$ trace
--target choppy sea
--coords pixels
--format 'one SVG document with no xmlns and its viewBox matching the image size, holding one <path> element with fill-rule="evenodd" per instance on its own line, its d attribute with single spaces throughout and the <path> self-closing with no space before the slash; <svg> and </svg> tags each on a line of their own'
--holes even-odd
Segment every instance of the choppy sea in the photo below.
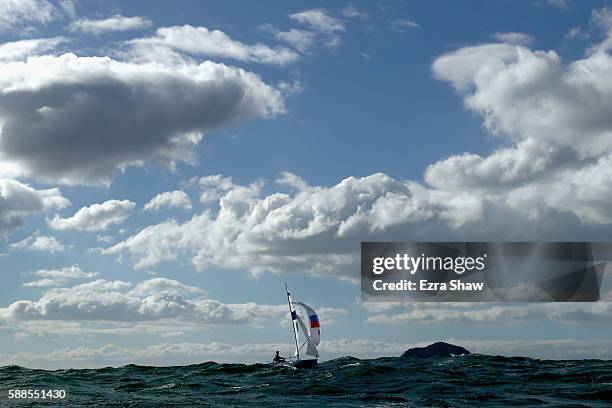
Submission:
<svg viewBox="0 0 612 408">
<path fill-rule="evenodd" d="M 349 357 L 324 362 L 314 369 L 298 369 L 261 364 L 254 365 L 205 363 L 190 366 L 156 367 L 130 365 L 118 368 L 77 369 L 49 371 L 10 366 L 0 368 L 0 406 L 139 407 L 366 407 L 490 407 L 513 406 L 554 407 L 612 407 L 612 361 L 588 360 L 555 361 L 478 355 L 423 360 L 394 357 L 365 360 Z M 67 395 L 63 401 L 8 399 L 10 389 L 66 389 Z"/>
</svg>

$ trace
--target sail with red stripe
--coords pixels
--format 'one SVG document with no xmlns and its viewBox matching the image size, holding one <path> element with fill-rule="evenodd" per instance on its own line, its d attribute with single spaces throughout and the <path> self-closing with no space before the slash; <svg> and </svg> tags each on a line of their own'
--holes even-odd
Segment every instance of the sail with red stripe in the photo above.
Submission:
<svg viewBox="0 0 612 408">
<path fill-rule="evenodd" d="M 308 336 L 311 343 L 315 346 L 319 345 L 320 340 L 321 328 L 320 321 L 318 316 L 314 309 L 307 305 L 303 303 L 299 302 L 294 302 L 304 310 L 306 316 L 308 316 L 309 327 L 309 331 Z"/>
<path fill-rule="evenodd" d="M 320 341 L 320 333 L 321 327 L 319 317 L 312 307 L 300 302 L 294 302 L 288 290 L 287 284 L 285 284 L 290 315 L 295 344 L 295 351 L 294 358 L 291 364 L 295 367 L 301 367 L 303 368 L 316 366 L 317 360 L 319 354 L 317 347 Z M 305 355 L 312 356 L 316 359 L 305 359 L 301 357 L 300 351 L 305 348 Z M 302 342 L 298 333 L 301 332 L 306 341 Z"/>
</svg>

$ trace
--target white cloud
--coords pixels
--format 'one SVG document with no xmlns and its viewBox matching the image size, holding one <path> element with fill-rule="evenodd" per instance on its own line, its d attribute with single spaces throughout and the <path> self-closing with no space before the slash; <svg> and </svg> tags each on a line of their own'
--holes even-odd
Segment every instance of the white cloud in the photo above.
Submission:
<svg viewBox="0 0 612 408">
<path fill-rule="evenodd" d="M 259 43 L 253 44 L 247 44 L 233 39 L 225 33 L 219 30 L 210 30 L 205 27 L 196 27 L 188 25 L 183 26 L 163 27 L 156 30 L 156 35 L 152 37 L 133 40 L 131 42 L 134 46 L 145 45 L 153 45 L 166 47 L 193 55 L 203 55 L 213 57 L 229 58 L 245 62 L 252 62 L 276 65 L 285 65 L 294 61 L 298 58 L 298 54 L 286 47 L 273 48 L 267 45 Z"/>
<path fill-rule="evenodd" d="M 487 325 L 494 324 L 513 324 L 531 320 L 547 320 L 559 323 L 607 323 L 612 321 L 612 306 L 609 302 L 581 303 L 544 303 L 518 304 L 508 304 L 486 303 L 480 304 L 436 303 L 435 307 L 424 303 L 395 303 L 384 309 L 372 308 L 366 321 L 375 324 L 402 324 L 407 322 L 438 323 L 481 324 Z M 364 304 L 364 308 L 368 310 L 371 306 Z"/>
<path fill-rule="evenodd" d="M 593 32 L 597 34 L 603 34 L 606 38 L 602 43 L 591 46 L 587 51 L 587 54 L 594 54 L 605 53 L 612 49 L 612 8 L 605 6 L 600 9 L 592 9 L 591 16 L 589 22 L 591 29 L 589 33 Z"/>
<path fill-rule="evenodd" d="M 176 208 L 191 209 L 192 205 L 191 201 L 189 197 L 185 192 L 180 190 L 176 190 L 176 191 L 160 193 L 150 200 L 144 207 L 145 210 L 158 210 L 165 207 L 170 208 Z"/>
<path fill-rule="evenodd" d="M 14 243 L 10 245 L 10 249 L 15 250 L 26 250 L 43 252 L 56 253 L 64 251 L 66 247 L 59 241 L 53 236 L 49 236 L 41 235 L 37 232 L 21 241 Z"/>
<path fill-rule="evenodd" d="M 102 235 L 98 234 L 96 237 L 96 241 L 101 242 L 108 244 L 114 241 L 115 239 L 115 237 L 111 235 Z"/>
<path fill-rule="evenodd" d="M 572 28 L 565 34 L 564 38 L 567 39 L 579 39 L 584 40 L 589 38 L 590 37 L 590 33 L 581 26 L 579 25 L 577 26 Z"/>
<path fill-rule="evenodd" d="M 63 11 L 67 14 L 69 18 L 74 19 L 77 17 L 76 8 L 76 2 L 79 0 L 59 0 L 59 4 Z"/>
<path fill-rule="evenodd" d="M 476 46 L 466 47 L 443 55 L 436 58 L 433 64 L 433 71 L 435 76 L 439 79 L 451 82 L 457 91 L 462 91 L 467 90 L 468 86 L 474 81 L 475 75 L 481 67 L 479 64 L 483 62 L 486 66 L 497 65 L 502 67 L 516 58 L 518 47 L 507 44 L 485 44 Z"/>
<path fill-rule="evenodd" d="M 5 63 L 11 61 L 23 60 L 28 57 L 33 55 L 37 55 L 42 52 L 51 50 L 57 47 L 57 45 L 68 40 L 64 37 L 54 37 L 52 38 L 30 39 L 4 43 L 0 45 L 0 63 Z"/>
<path fill-rule="evenodd" d="M 494 39 L 504 43 L 512 44 L 517 45 L 531 45 L 534 41 L 534 37 L 528 34 L 519 32 L 496 32 L 493 36 Z"/>
<path fill-rule="evenodd" d="M 64 348 L 48 353 L 23 352 L 10 355 L 6 354 L 0 354 L 0 364 L 5 365 L 15 364 L 29 367 L 52 368 L 86 368 L 111 366 L 122 366 L 128 364 L 150 364 L 158 366 L 177 365 L 187 365 L 210 360 L 240 362 L 255 362 L 270 361 L 274 351 L 286 349 L 286 344 L 278 343 L 264 343 L 233 345 L 217 342 L 209 343 L 159 343 L 137 348 L 123 347 L 109 344 L 98 348 L 85 347 L 71 348 Z"/>
<path fill-rule="evenodd" d="M 466 108 L 482 116 L 486 129 L 506 142 L 506 146 L 484 156 L 467 153 L 453 156 L 430 165 L 425 172 L 425 183 L 395 180 L 381 173 L 361 178 L 350 177 L 331 187 L 310 186 L 294 175 L 283 174 L 280 184 L 292 186 L 290 190 L 262 195 L 262 181 L 241 187 L 229 179 L 218 175 L 203 179 L 204 201 L 218 199 L 219 209 L 209 208 L 183 224 L 172 220 L 151 226 L 103 251 L 108 254 L 131 253 L 140 269 L 188 255 L 198 271 L 213 266 L 231 269 L 245 269 L 252 272 L 301 273 L 356 279 L 358 275 L 358 242 L 370 240 L 488 240 L 501 236 L 514 240 L 559 239 L 582 237 L 605 239 L 612 223 L 612 121 L 607 108 L 612 104 L 612 55 L 601 50 L 564 65 L 555 51 L 533 51 L 521 46 L 496 43 L 463 48 L 441 56 L 433 62 L 433 71 L 437 78 L 450 82 L 464 99 Z"/>
<path fill-rule="evenodd" d="M 312 9 L 288 15 L 290 19 L 307 27 L 303 28 L 297 28 L 293 27 L 283 31 L 270 24 L 264 24 L 259 26 L 259 28 L 270 33 L 278 40 L 288 44 L 293 48 L 302 54 L 308 54 L 315 48 L 319 47 L 334 48 L 340 45 L 341 39 L 341 35 L 346 29 L 344 21 L 333 17 L 324 9 Z M 355 18 L 359 17 L 366 18 L 367 14 L 361 14 L 353 7 L 350 6 L 342 10 L 343 15 L 348 18 Z"/>
<path fill-rule="evenodd" d="M 283 81 L 279 81 L 276 85 L 279 90 L 284 94 L 282 95 L 288 96 L 301 93 L 304 89 L 303 83 L 299 80 L 295 80 L 291 82 Z"/>
<path fill-rule="evenodd" d="M 143 347 L 135 348 L 107 345 L 97 348 L 82 347 L 61 349 L 47 353 L 34 353 L 0 354 L 0 364 L 5 365 L 12 364 L 45 368 L 78 367 L 119 366 L 127 364 L 146 364 L 160 366 L 187 364 L 204 361 L 251 363 L 270 362 L 275 350 L 280 350 L 284 355 L 288 347 L 288 343 L 264 343 L 230 344 L 218 342 L 202 343 L 182 342 L 153 344 Z M 340 339 L 328 341 L 323 340 L 319 347 L 323 353 L 325 360 L 349 355 L 363 357 L 397 356 L 413 345 L 361 339 Z"/>
<path fill-rule="evenodd" d="M 47 289 L 37 300 L 18 300 L 4 308 L 0 308 L 0 321 L 15 330 L 32 334 L 69 336 L 93 334 L 140 335 L 144 333 L 161 334 L 170 331 L 193 332 L 212 325 L 248 325 L 252 327 L 262 327 L 273 322 L 289 321 L 286 304 L 270 305 L 251 303 L 225 303 L 204 297 L 200 288 L 189 286 L 175 280 L 159 277 L 136 283 L 100 279 L 68 287 Z M 72 280 L 93 277 L 95 273 L 81 271 L 77 265 L 59 270 L 42 270 L 34 273 L 40 280 L 28 283 L 24 286 L 57 286 Z M 335 316 L 344 315 L 348 311 L 339 308 L 319 307 L 318 312 L 326 324 L 330 324 Z"/>
<path fill-rule="evenodd" d="M 135 43 L 124 43 L 124 45 L 114 52 L 117 56 L 136 64 L 148 64 L 172 66 L 187 65 L 195 65 L 199 62 L 196 58 L 164 45 L 154 43 L 145 41 L 139 41 Z"/>
<path fill-rule="evenodd" d="M 564 64 L 555 52 L 532 51 L 523 47 L 498 44 L 464 48 L 438 58 L 433 65 L 434 73 L 438 78 L 451 82 L 463 97 L 467 108 L 483 117 L 485 126 L 492 134 L 508 139 L 513 146 L 497 150 L 487 157 L 471 154 L 455 156 L 431 165 L 426 172 L 426 180 L 435 187 L 450 190 L 455 189 L 496 192 L 504 202 L 533 216 L 549 210 L 572 213 L 584 224 L 608 224 L 612 222 L 612 213 L 606 203 L 612 196 L 612 189 L 607 177 L 611 170 L 612 135 L 612 122 L 606 107 L 612 102 L 612 86 L 609 80 L 612 70 L 612 57 L 601 47 L 583 59 Z"/>
<path fill-rule="evenodd" d="M 199 227 L 206 227 L 206 223 L 201 223 L 199 218 L 194 217 L 188 224 L 180 224 L 173 220 L 168 220 L 158 224 L 146 227 L 137 234 L 109 248 L 100 251 L 104 254 L 115 254 L 125 250 L 138 257 L 135 267 L 140 268 L 145 268 L 156 265 L 163 261 L 176 260 L 179 254 L 186 249 L 193 248 L 197 245 L 196 241 L 189 236 L 200 233 L 197 231 L 204 231 Z"/>
<path fill-rule="evenodd" d="M 138 16 L 128 17 L 117 14 L 105 19 L 79 19 L 72 22 L 68 27 L 70 31 L 79 31 L 85 33 L 97 35 L 113 32 L 119 32 L 145 29 L 150 27 L 154 24 L 146 18 Z"/>
<path fill-rule="evenodd" d="M 408 19 L 395 19 L 390 22 L 388 27 L 392 31 L 400 33 L 406 31 L 407 29 L 411 29 L 420 28 L 419 24 L 412 20 Z"/>
<path fill-rule="evenodd" d="M 52 369 L 67 368 L 92 368 L 132 364 L 162 366 L 177 365 L 187 365 L 207 361 L 238 363 L 260 363 L 270 361 L 275 349 L 284 354 L 289 347 L 284 343 L 260 343 L 232 344 L 217 342 L 202 343 L 190 342 L 166 342 L 138 347 L 126 347 L 109 344 L 98 347 L 82 347 L 57 349 L 49 352 L 28 352 L 0 354 L 0 365 L 17 365 L 29 367 Z M 608 339 L 567 339 L 549 340 L 545 339 L 493 340 L 470 340 L 450 338 L 443 341 L 463 346 L 474 353 L 512 357 L 519 356 L 547 359 L 581 359 L 588 358 L 611 359 L 612 341 Z M 424 341 L 406 343 L 360 339 L 337 339 L 321 342 L 320 349 L 324 360 L 348 356 L 363 358 L 375 358 L 383 356 L 398 356 L 411 347 L 422 347 L 439 340 Z"/>
<path fill-rule="evenodd" d="M 242 119 L 254 117 L 271 117 L 285 112 L 283 97 L 280 91 L 266 84 L 256 74 L 212 62 L 174 66 L 153 63 L 141 64 L 117 61 L 107 57 L 80 57 L 69 53 L 61 56 L 35 56 L 26 61 L 0 64 L 0 120 L 2 124 L 0 143 L 0 163 L 20 174 L 46 181 L 76 184 L 109 183 L 116 170 L 152 162 L 172 166 L 177 162 L 195 163 L 194 149 L 203 137 L 202 132 Z"/>
<path fill-rule="evenodd" d="M 325 9 L 312 9 L 292 14 L 289 17 L 297 22 L 311 26 L 313 29 L 324 32 L 329 32 L 346 31 L 343 22 L 330 16 Z"/>
<path fill-rule="evenodd" d="M 497 340 L 466 340 L 450 339 L 447 341 L 462 345 L 472 352 L 491 355 L 516 356 L 526 356 L 534 358 L 567 360 L 570 359 L 603 359 L 608 360 L 612 359 L 611 345 L 612 341 L 608 339 L 561 339 Z"/>
<path fill-rule="evenodd" d="M 590 24 L 602 31 L 604 33 L 609 33 L 612 29 L 612 8 L 608 7 L 603 7 L 600 9 L 593 9 L 591 15 Z"/>
<path fill-rule="evenodd" d="M 246 331 L 259 330 L 270 326 L 272 317 L 274 326 L 285 328 L 291 326 L 286 311 L 286 305 L 258 305 L 253 303 L 243 304 L 224 304 L 213 300 L 203 311 L 198 310 L 197 299 L 188 299 L 188 307 L 195 307 L 195 313 L 201 314 L 194 318 L 193 314 L 175 307 L 177 315 L 171 317 L 158 315 L 154 316 L 141 314 L 134 316 L 132 320 L 115 318 L 111 320 L 104 318 L 96 318 L 100 315 L 88 315 L 82 314 L 74 318 L 68 315 L 72 306 L 68 305 L 66 312 L 63 316 L 53 315 L 59 319 L 34 318 L 30 319 L 14 317 L 8 308 L 0 309 L 0 318 L 1 328 L 52 339 L 81 337 L 93 338 L 101 335 L 126 336 L 130 337 L 147 335 L 151 338 L 163 338 L 166 333 L 200 334 L 205 330 L 213 329 L 219 325 L 240 326 L 248 325 Z M 347 310 L 330 308 L 318 308 L 319 316 L 346 314 Z M 166 300 L 168 296 L 153 296 L 152 301 L 160 303 L 160 298 Z M 98 308 L 98 304 L 82 303 L 82 307 Z M 104 312 L 109 305 L 101 308 L 100 313 Z M 324 317 L 326 326 L 330 322 L 327 317 Z M 200 315 L 209 311 L 211 315 Z M 245 314 L 241 309 L 248 310 Z M 159 303 L 158 307 L 165 307 Z"/>
<path fill-rule="evenodd" d="M 0 3 L 0 32 L 21 29 L 32 23 L 43 24 L 48 23 L 57 18 L 58 14 L 54 6 L 48 0 L 2 0 Z"/>
<path fill-rule="evenodd" d="M 294 194 L 274 193 L 267 196 L 261 196 L 262 182 L 256 182 L 247 186 L 237 186 L 229 179 L 218 176 L 209 176 L 201 181 L 207 188 L 204 193 L 219 196 L 219 211 L 206 210 L 183 224 L 171 220 L 145 228 L 135 235 L 103 251 L 107 255 L 127 251 L 135 256 L 139 268 L 152 266 L 162 261 L 173 260 L 180 254 L 190 255 L 197 270 L 214 265 L 230 268 L 244 268 L 256 273 L 265 271 L 282 272 L 305 272 L 319 275 L 330 274 L 344 278 L 356 277 L 358 272 L 356 252 L 360 239 L 368 237 L 390 237 L 389 230 L 410 226 L 415 237 L 428 228 L 427 223 L 436 224 L 445 229 L 478 219 L 480 215 L 480 203 L 468 196 L 452 195 L 430 190 L 412 182 L 400 182 L 380 173 L 362 178 L 351 177 L 332 187 L 310 187 L 296 176 L 285 173 L 280 181 L 285 185 L 290 185 Z"/>
<path fill-rule="evenodd" d="M 200 202 L 205 203 L 218 200 L 221 197 L 228 191 L 237 187 L 234 183 L 231 177 L 225 177 L 221 175 L 212 175 L 200 178 L 198 182 L 203 191 L 200 197 Z"/>
<path fill-rule="evenodd" d="M 56 188 L 44 190 L 37 190 L 27 185 L 14 180 L 6 179 L 0 179 L 0 238 L 7 235 L 23 224 L 24 220 L 28 215 L 53 209 L 60 209 L 67 206 L 71 203 L 61 194 L 60 190 Z"/>
<path fill-rule="evenodd" d="M 341 13 L 344 17 L 349 18 L 367 18 L 368 14 L 359 10 L 354 6 L 350 5 L 345 7 L 341 10 Z"/>
<path fill-rule="evenodd" d="M 315 43 L 317 36 L 315 33 L 310 31 L 292 28 L 286 31 L 279 31 L 272 29 L 275 36 L 278 40 L 285 42 L 289 44 L 297 50 L 302 53 L 306 53 Z"/>
<path fill-rule="evenodd" d="M 72 265 L 72 266 L 59 269 L 42 269 L 34 272 L 31 274 L 41 279 L 34 281 L 27 282 L 22 285 L 25 287 L 34 287 L 57 286 L 63 285 L 72 280 L 92 278 L 96 276 L 96 272 L 83 272 L 78 265 Z"/>
<path fill-rule="evenodd" d="M 290 172 L 285 171 L 281 173 L 281 177 L 276 180 L 276 183 L 282 186 L 293 188 L 299 191 L 307 190 L 310 187 L 307 182 L 298 176 Z"/>
<path fill-rule="evenodd" d="M 318 9 L 312 9 L 290 14 L 289 18 L 310 27 L 310 29 L 324 37 L 324 45 L 330 48 L 337 47 L 340 43 L 340 33 L 346 30 L 344 22 L 329 15 L 325 9 L 320 8 Z M 296 44 L 308 45 L 303 43 L 307 37 L 303 32 L 295 31 L 290 31 L 280 34 L 287 41 L 292 41 Z"/>
<path fill-rule="evenodd" d="M 135 208 L 136 204 L 128 200 L 109 200 L 99 204 L 95 204 L 79 209 L 72 217 L 64 218 L 57 216 L 48 221 L 49 226 L 54 229 L 63 230 L 94 231 L 101 230 L 113 225 L 122 224 L 127 218 L 131 210 Z"/>
</svg>

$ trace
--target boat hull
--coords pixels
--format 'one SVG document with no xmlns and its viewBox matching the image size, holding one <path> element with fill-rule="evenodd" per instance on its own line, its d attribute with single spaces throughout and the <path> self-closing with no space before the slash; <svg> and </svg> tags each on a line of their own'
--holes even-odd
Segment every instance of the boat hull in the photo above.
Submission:
<svg viewBox="0 0 612 408">
<path fill-rule="evenodd" d="M 298 360 L 291 362 L 291 365 L 296 368 L 315 368 L 317 365 L 318 361 L 315 359 L 306 359 L 304 360 Z"/>
<path fill-rule="evenodd" d="M 315 359 L 307 359 L 305 360 L 300 360 L 286 361 L 274 363 L 272 363 L 273 365 L 278 366 L 290 367 L 299 368 L 313 368 L 317 367 L 318 361 Z"/>
</svg>

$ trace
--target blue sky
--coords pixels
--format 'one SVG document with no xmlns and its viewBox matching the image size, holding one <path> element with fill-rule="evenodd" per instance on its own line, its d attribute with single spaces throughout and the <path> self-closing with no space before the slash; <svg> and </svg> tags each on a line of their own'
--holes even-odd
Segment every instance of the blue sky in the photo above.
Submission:
<svg viewBox="0 0 612 408">
<path fill-rule="evenodd" d="M 416 2 L 270 2 L 184 1 L 171 3 L 15 0 L 0 6 L 0 261 L 3 284 L 0 288 L 0 364 L 54 367 L 119 365 L 129 363 L 184 364 L 202 361 L 263 361 L 277 348 L 287 352 L 290 338 L 283 287 L 286 280 L 297 298 L 319 309 L 323 327 L 322 357 L 396 355 L 411 344 L 449 339 L 476 352 L 558 358 L 612 357 L 609 304 L 359 304 L 358 251 L 361 240 L 610 240 L 612 157 L 612 10 L 607 2 L 548 1 Z"/>
</svg>

